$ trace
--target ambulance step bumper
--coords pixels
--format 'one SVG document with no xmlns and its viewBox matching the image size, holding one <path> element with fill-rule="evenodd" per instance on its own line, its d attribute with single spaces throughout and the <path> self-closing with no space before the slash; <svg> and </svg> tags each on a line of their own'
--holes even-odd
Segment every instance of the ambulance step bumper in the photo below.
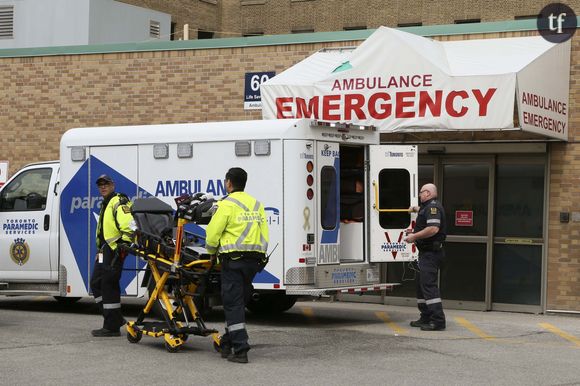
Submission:
<svg viewBox="0 0 580 386">
<path fill-rule="evenodd" d="M 343 287 L 318 288 L 304 287 L 297 288 L 294 286 L 286 286 L 286 295 L 309 296 L 313 296 L 332 295 L 341 293 L 352 294 L 361 294 L 369 292 L 384 291 L 382 290 L 389 291 L 393 290 L 395 286 L 400 285 L 400 283 L 382 283 L 378 284 L 373 284 L 357 286 Z"/>
<path fill-rule="evenodd" d="M 0 290 L 4 290 L 8 289 L 8 283 L 2 283 L 4 282 L 0 283 Z"/>
</svg>

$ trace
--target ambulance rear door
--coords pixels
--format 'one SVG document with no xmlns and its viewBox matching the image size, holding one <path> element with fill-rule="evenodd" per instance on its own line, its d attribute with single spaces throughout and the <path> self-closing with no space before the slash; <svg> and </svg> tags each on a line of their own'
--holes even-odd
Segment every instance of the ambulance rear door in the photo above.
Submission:
<svg viewBox="0 0 580 386">
<path fill-rule="evenodd" d="M 317 142 L 316 163 L 317 166 L 316 191 L 318 214 L 316 227 L 318 244 L 317 265 L 330 264 L 339 264 L 339 236 L 340 214 L 339 209 L 340 179 L 340 152 L 338 143 L 326 142 Z"/>
<path fill-rule="evenodd" d="M 416 215 L 408 213 L 408 208 L 412 205 L 418 205 L 418 151 L 416 146 L 408 145 L 371 145 L 369 153 L 369 179 L 370 207 L 370 262 L 393 262 L 410 261 L 416 259 L 418 251 L 415 246 L 404 241 L 405 231 L 413 227 Z"/>
</svg>

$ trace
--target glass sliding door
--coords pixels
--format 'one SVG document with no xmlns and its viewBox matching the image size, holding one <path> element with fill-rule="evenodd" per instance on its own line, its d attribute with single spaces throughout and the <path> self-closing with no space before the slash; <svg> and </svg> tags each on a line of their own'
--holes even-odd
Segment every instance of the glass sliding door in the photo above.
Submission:
<svg viewBox="0 0 580 386">
<path fill-rule="evenodd" d="M 500 310 L 516 310 L 541 312 L 542 264 L 543 256 L 545 163 L 543 158 L 505 158 L 498 158 L 496 169 L 496 194 L 492 289 L 492 308 Z"/>
<path fill-rule="evenodd" d="M 445 262 L 440 275 L 440 284 L 442 296 L 447 304 L 453 307 L 473 309 L 486 309 L 486 285 L 488 274 L 488 267 L 490 236 L 489 215 L 492 202 L 490 191 L 493 179 L 493 159 L 489 157 L 467 158 L 449 157 L 442 160 L 442 173 L 441 184 L 439 193 L 445 210 L 447 222 L 447 240 L 445 250 Z"/>
</svg>

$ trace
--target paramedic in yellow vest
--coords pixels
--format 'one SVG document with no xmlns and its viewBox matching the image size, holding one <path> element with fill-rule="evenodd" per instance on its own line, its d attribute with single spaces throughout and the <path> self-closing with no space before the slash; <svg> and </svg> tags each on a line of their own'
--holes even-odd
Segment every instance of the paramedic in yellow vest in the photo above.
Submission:
<svg viewBox="0 0 580 386">
<path fill-rule="evenodd" d="M 90 284 L 95 300 L 104 317 L 103 327 L 92 331 L 92 335 L 96 337 L 103 337 L 120 336 L 120 328 L 125 322 L 121 312 L 120 291 L 120 280 L 125 252 L 119 249 L 119 243 L 131 243 L 133 232 L 131 228 L 132 218 L 130 208 L 131 204 L 126 195 L 115 192 L 115 185 L 113 179 L 107 175 L 101 175 L 96 181 L 100 194 L 103 199 L 99 216 L 96 234 L 97 253 Z"/>
<path fill-rule="evenodd" d="M 226 323 L 225 331 L 221 343 L 221 356 L 232 362 L 243 363 L 248 363 L 247 352 L 250 348 L 245 322 L 245 306 L 250 299 L 253 290 L 252 283 L 254 277 L 263 267 L 266 261 L 266 253 L 268 245 L 269 233 L 263 205 L 253 197 L 244 192 L 248 174 L 241 168 L 235 167 L 228 170 L 225 179 L 225 185 L 228 196 L 219 202 L 217 209 L 206 229 L 206 250 L 213 255 L 218 254 L 222 265 L 221 278 L 221 292 Z"/>
</svg>

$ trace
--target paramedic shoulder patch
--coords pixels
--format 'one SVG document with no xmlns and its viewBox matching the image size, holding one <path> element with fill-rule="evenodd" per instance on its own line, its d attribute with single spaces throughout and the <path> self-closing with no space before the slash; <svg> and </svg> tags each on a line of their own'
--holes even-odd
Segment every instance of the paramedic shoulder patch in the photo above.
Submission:
<svg viewBox="0 0 580 386">
<path fill-rule="evenodd" d="M 121 207 L 124 213 L 126 214 L 131 213 L 131 211 L 129 207 L 125 205 L 124 205 Z"/>
<path fill-rule="evenodd" d="M 437 213 L 437 209 L 436 207 L 432 207 L 430 208 L 430 212 L 432 215 L 436 215 Z"/>
</svg>

